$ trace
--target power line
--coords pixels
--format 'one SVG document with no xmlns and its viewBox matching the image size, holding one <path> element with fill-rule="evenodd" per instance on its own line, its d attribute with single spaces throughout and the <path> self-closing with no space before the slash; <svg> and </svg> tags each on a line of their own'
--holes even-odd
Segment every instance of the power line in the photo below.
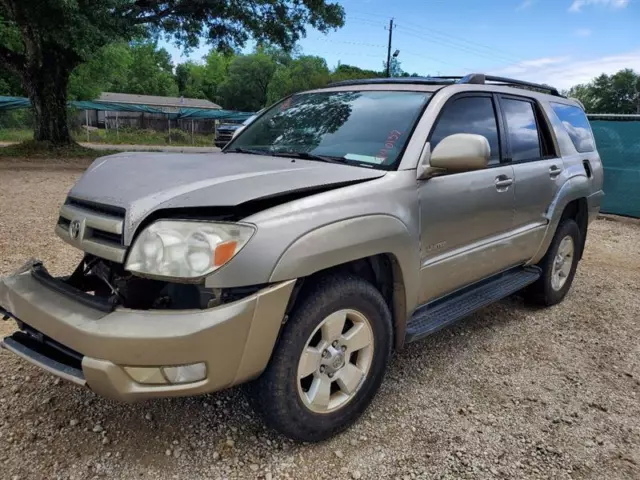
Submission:
<svg viewBox="0 0 640 480">
<path fill-rule="evenodd" d="M 426 32 L 418 31 L 414 29 L 405 27 L 401 24 L 397 27 L 405 32 L 421 37 L 421 38 L 443 44 L 450 47 L 477 54 L 483 56 L 489 56 L 493 59 L 497 59 L 511 64 L 524 62 L 525 60 L 507 56 L 496 52 L 488 47 L 479 46 L 475 46 L 472 44 L 468 45 L 461 41 L 448 36 Z M 487 51 L 483 50 L 485 47 Z"/>
<path fill-rule="evenodd" d="M 386 48 L 386 45 L 382 44 L 373 44 L 361 42 L 347 41 L 337 40 L 326 38 L 317 38 L 313 40 L 328 42 L 331 43 L 337 43 L 353 45 L 360 46 L 374 47 L 381 48 Z"/>
<path fill-rule="evenodd" d="M 452 40 L 442 39 L 435 37 L 428 37 L 421 33 L 417 33 L 411 29 L 396 24 L 394 28 L 399 29 L 401 34 L 442 45 L 446 47 L 452 48 L 479 56 L 483 56 L 492 60 L 496 60 L 495 56 L 481 50 L 477 50 L 471 47 L 450 41 Z M 359 23 L 363 23 L 382 27 L 383 25 L 363 19 L 350 17 L 348 18 L 353 18 Z M 513 64 L 514 62 L 512 59 L 504 60 L 504 63 Z M 472 71 L 475 69 L 466 69 Z"/>
<path fill-rule="evenodd" d="M 418 25 L 409 21 L 396 17 L 397 21 L 410 27 L 407 29 L 419 33 L 430 32 L 433 34 L 453 40 L 458 42 L 462 42 L 474 48 L 482 48 L 490 51 L 491 53 L 500 52 L 503 58 L 508 57 L 511 61 L 515 61 L 519 62 L 523 61 L 522 59 L 517 57 L 511 53 L 492 46 L 485 45 L 476 41 L 471 41 L 463 37 L 454 35 L 449 32 L 440 31 L 433 28 L 422 25 Z M 355 12 L 359 14 L 379 17 L 387 17 L 383 15 L 370 12 Z M 441 3 L 447 2 L 445 0 Z"/>
<path fill-rule="evenodd" d="M 471 48 L 451 43 L 438 38 L 428 37 L 411 32 L 406 31 L 400 27 L 397 28 L 402 31 L 399 31 L 398 33 L 416 38 L 441 45 L 475 55 L 476 56 L 481 56 L 492 60 L 496 60 L 495 56 L 488 53 L 472 49 Z M 513 64 L 514 63 L 510 60 L 505 63 Z"/>
<path fill-rule="evenodd" d="M 347 16 L 347 21 L 353 20 L 357 23 L 361 23 L 380 27 L 384 28 L 386 25 L 386 23 L 377 22 L 370 19 L 363 18 L 351 16 Z"/>
<path fill-rule="evenodd" d="M 305 50 L 305 54 L 318 55 L 325 55 L 348 56 L 359 56 L 374 57 L 379 59 L 384 58 L 379 54 L 369 54 L 361 52 L 349 52 L 337 51 L 339 52 L 333 51 L 311 51 Z"/>
<path fill-rule="evenodd" d="M 420 53 L 402 49 L 402 54 L 410 55 L 446 65 L 452 66 L 456 68 L 461 68 L 470 72 L 475 70 L 467 67 L 462 67 L 458 64 Z M 361 42 L 356 42 L 336 40 L 328 38 L 317 38 L 316 40 L 331 43 L 335 43 L 352 45 L 375 48 L 385 48 L 387 45 L 379 44 L 372 44 Z M 341 54 L 354 55 L 359 55 L 375 57 L 381 57 L 381 55 L 375 54 L 365 54 L 361 52 L 340 52 Z M 304 53 L 309 53 L 306 49 Z M 332 54 L 335 52 L 326 52 Z"/>
</svg>

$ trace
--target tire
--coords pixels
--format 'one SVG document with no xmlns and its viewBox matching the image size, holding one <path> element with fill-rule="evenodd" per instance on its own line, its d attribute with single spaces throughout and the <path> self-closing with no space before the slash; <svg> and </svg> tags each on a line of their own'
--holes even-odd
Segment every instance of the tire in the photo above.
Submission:
<svg viewBox="0 0 640 480">
<path fill-rule="evenodd" d="M 576 222 L 572 219 L 564 219 L 559 225 L 547 252 L 541 261 L 538 265 L 542 270 L 542 275 L 537 281 L 525 290 L 525 298 L 534 303 L 545 306 L 551 306 L 557 304 L 563 300 L 571 287 L 576 271 L 579 259 L 579 255 L 582 248 L 582 236 Z M 573 250 L 570 267 L 566 267 L 566 273 L 564 280 L 561 284 L 554 283 L 554 264 L 559 254 L 564 252 L 563 242 L 567 237 L 571 239 Z M 565 256 L 565 267 L 568 260 Z"/>
<path fill-rule="evenodd" d="M 312 442 L 322 441 L 346 429 L 361 416 L 373 399 L 382 381 L 392 351 L 393 337 L 392 318 L 388 307 L 381 294 L 374 286 L 362 279 L 354 276 L 341 275 L 321 278 L 299 300 L 283 329 L 279 342 L 266 369 L 260 377 L 247 385 L 245 390 L 250 404 L 268 426 L 297 441 Z M 340 325 L 325 320 L 333 313 L 332 319 L 343 316 L 341 312 L 346 312 L 347 322 L 339 337 L 346 342 L 332 349 L 327 342 L 323 325 Z M 373 340 L 372 346 L 362 348 L 353 356 L 348 349 L 340 355 L 341 345 L 345 345 L 356 326 L 361 334 L 366 327 L 363 318 L 370 327 L 366 337 Z M 325 408 L 310 403 L 312 390 L 321 391 L 313 385 L 325 385 L 328 380 L 331 385 L 330 394 L 331 402 L 324 412 L 313 410 Z M 344 375 L 347 370 L 354 371 L 351 362 L 357 363 L 360 371 L 367 371 L 363 379 L 350 385 L 353 392 L 346 401 L 342 386 L 347 378 L 357 378 Z M 304 368 L 300 366 L 303 352 L 317 352 L 306 365 L 315 365 L 313 373 L 301 380 L 298 375 Z M 318 366 L 321 362 L 344 361 L 344 366 L 332 374 L 328 369 L 333 369 L 337 364 Z M 328 407 L 342 402 L 335 410 Z M 327 353 L 327 358 L 321 355 L 320 351 Z M 327 378 L 333 374 L 333 381 Z M 318 394 L 318 398 L 327 398 Z"/>
</svg>

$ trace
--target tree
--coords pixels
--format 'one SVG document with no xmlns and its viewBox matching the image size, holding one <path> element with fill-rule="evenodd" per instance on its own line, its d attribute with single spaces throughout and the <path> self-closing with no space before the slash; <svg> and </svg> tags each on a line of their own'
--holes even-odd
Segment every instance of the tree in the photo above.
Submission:
<svg viewBox="0 0 640 480">
<path fill-rule="evenodd" d="M 212 50 L 204 59 L 204 65 L 190 61 L 180 64 L 176 68 L 175 75 L 180 95 L 190 98 L 206 98 L 212 101 L 218 101 L 218 87 L 227 78 L 229 66 L 234 57 L 234 52 L 219 52 Z"/>
<path fill-rule="evenodd" d="M 364 70 L 358 67 L 345 64 L 339 64 L 331 74 L 330 82 L 336 82 L 350 80 L 374 78 L 380 77 L 382 73 L 371 70 Z"/>
<path fill-rule="evenodd" d="M 390 64 L 390 77 L 397 77 L 410 76 L 402 70 L 400 61 L 396 57 L 392 57 Z M 383 64 L 383 71 L 382 76 L 386 76 L 387 63 L 386 60 Z"/>
<path fill-rule="evenodd" d="M 316 56 L 302 56 L 290 61 L 287 66 L 283 65 L 277 68 L 269 84 L 267 94 L 267 104 L 273 103 L 286 96 L 297 92 L 326 86 L 330 78 L 329 70 L 324 59 Z"/>
<path fill-rule="evenodd" d="M 116 42 L 102 48 L 87 62 L 78 66 L 72 73 L 70 77 L 68 92 L 70 98 L 76 100 L 94 100 L 104 91 L 113 91 L 120 85 L 126 84 L 133 59 L 131 48 L 126 42 Z"/>
<path fill-rule="evenodd" d="M 24 91 L 23 91 L 19 77 L 14 74 L 10 71 L 4 70 L 0 70 L 0 96 L 24 96 Z"/>
<path fill-rule="evenodd" d="M 227 77 L 218 88 L 218 96 L 223 107 L 230 109 L 245 111 L 259 111 L 266 103 L 269 84 L 277 67 L 275 60 L 270 56 L 264 53 L 236 56 L 229 66 Z"/>
<path fill-rule="evenodd" d="M 640 76 L 630 69 L 624 69 L 612 75 L 602 74 L 587 84 L 576 85 L 567 92 L 568 96 L 576 98 L 582 102 L 587 112 L 592 113 L 602 113 L 629 114 L 640 113 Z"/>
<path fill-rule="evenodd" d="M 33 105 L 36 122 L 34 138 L 59 144 L 66 144 L 72 142 L 67 123 L 67 93 L 71 73 L 76 67 L 92 58 L 102 47 L 119 40 L 130 41 L 142 33 L 159 34 L 163 33 L 184 47 L 195 47 L 201 37 L 219 49 L 228 51 L 231 47 L 242 46 L 251 38 L 289 48 L 306 33 L 307 24 L 323 32 L 343 25 L 344 11 L 340 5 L 322 0 L 249 0 L 242 2 L 228 2 L 213 0 L 0 0 L 0 68 L 11 70 L 20 77 L 25 90 Z"/>
<path fill-rule="evenodd" d="M 125 79 L 121 82 L 114 82 L 111 89 L 116 92 L 165 96 L 178 96 L 178 87 L 173 72 L 173 67 L 169 53 L 164 48 L 158 49 L 155 42 L 144 41 L 133 43 L 131 47 L 131 62 Z"/>
<path fill-rule="evenodd" d="M 180 95 L 189 98 L 206 98 L 207 96 L 204 90 L 204 86 L 206 70 L 205 66 L 191 61 L 176 65 L 175 74 L 178 90 Z"/>
</svg>

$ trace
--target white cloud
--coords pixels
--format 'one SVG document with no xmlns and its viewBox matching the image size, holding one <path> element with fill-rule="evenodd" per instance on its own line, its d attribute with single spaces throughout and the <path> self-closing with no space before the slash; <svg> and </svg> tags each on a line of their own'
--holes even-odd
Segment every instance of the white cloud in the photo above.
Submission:
<svg viewBox="0 0 640 480">
<path fill-rule="evenodd" d="M 516 9 L 517 10 L 523 10 L 529 8 L 535 4 L 537 0 L 523 0 L 518 6 Z"/>
<path fill-rule="evenodd" d="M 585 28 L 581 28 L 574 31 L 575 36 L 582 37 L 587 37 L 591 36 L 592 32 L 592 30 Z"/>
<path fill-rule="evenodd" d="M 570 12 L 581 12 L 582 7 L 592 5 L 598 5 L 616 9 L 621 9 L 627 7 L 631 0 L 573 0 L 573 1 L 569 9 Z"/>
<path fill-rule="evenodd" d="M 640 50 L 630 52 L 585 60 L 574 60 L 568 57 L 544 58 L 525 61 L 491 73 L 498 75 L 504 75 L 534 82 L 549 84 L 559 89 L 567 89 L 577 84 L 588 82 L 603 73 L 612 74 L 626 68 L 630 68 L 640 72 Z"/>
<path fill-rule="evenodd" d="M 499 73 L 504 74 L 509 74 L 509 75 L 525 73 L 529 71 L 560 64 L 569 60 L 569 57 L 547 57 L 519 62 L 520 63 L 501 69 Z"/>
</svg>

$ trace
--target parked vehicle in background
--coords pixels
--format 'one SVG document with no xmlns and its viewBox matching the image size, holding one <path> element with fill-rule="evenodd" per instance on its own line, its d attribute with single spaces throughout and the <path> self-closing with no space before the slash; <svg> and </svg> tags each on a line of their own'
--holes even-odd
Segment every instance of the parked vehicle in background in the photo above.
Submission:
<svg viewBox="0 0 640 480">
<path fill-rule="evenodd" d="M 248 125 L 256 119 L 264 110 L 263 109 L 240 123 L 225 123 L 219 126 L 216 131 L 216 146 L 223 148 Z"/>
<path fill-rule="evenodd" d="M 215 132 L 215 137 L 214 142 L 216 146 L 222 148 L 226 146 L 233 137 L 235 132 L 242 126 L 242 122 L 237 122 L 227 121 L 217 126 Z"/>
<path fill-rule="evenodd" d="M 110 398 L 128 401 L 159 397 L 203 394 L 245 383 L 249 401 L 271 427 L 298 441 L 320 441 L 350 426 L 365 410 L 380 387 L 391 353 L 515 292 L 546 307 L 562 301 L 570 288 L 584 248 L 589 223 L 597 216 L 602 198 L 603 169 L 586 116 L 579 104 L 545 85 L 475 74 L 464 77 L 384 79 L 349 81 L 285 98 L 248 124 L 220 154 L 204 155 L 147 153 L 115 155 L 96 160 L 70 191 L 55 228 L 57 235 L 86 254 L 73 273 L 54 279 L 40 262 L 30 261 L 14 275 L 0 279 L 0 312 L 16 320 L 20 331 L 5 339 L 1 346 L 50 372 Z"/>
<path fill-rule="evenodd" d="M 234 138 L 244 129 L 258 117 L 265 109 L 259 111 L 255 114 L 246 119 L 239 128 L 234 131 L 232 138 Z"/>
</svg>

